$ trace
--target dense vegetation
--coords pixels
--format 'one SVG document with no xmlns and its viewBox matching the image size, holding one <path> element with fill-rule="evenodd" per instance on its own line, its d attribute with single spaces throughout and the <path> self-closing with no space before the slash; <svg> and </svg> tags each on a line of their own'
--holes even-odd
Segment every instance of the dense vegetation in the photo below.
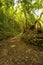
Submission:
<svg viewBox="0 0 43 65">
<path fill-rule="evenodd" d="M 6 39 L 6 38 L 14 36 L 22 32 L 24 32 L 22 33 L 29 32 L 29 30 L 31 34 L 32 30 L 34 34 L 34 31 L 40 33 L 42 33 L 43 35 L 43 0 L 0 0 L 0 40 Z M 28 33 L 26 33 L 26 34 L 27 34 Z"/>
<path fill-rule="evenodd" d="M 0 65 L 43 65 L 43 0 L 0 0 Z"/>
</svg>

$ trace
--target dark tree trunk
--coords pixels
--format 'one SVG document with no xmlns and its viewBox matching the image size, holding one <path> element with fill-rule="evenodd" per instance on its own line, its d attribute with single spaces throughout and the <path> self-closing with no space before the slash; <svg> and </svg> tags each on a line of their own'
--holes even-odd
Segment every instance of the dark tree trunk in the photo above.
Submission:
<svg viewBox="0 0 43 65">
<path fill-rule="evenodd" d="M 39 21 L 43 13 L 43 12 L 42 12 L 39 18 L 35 21 L 34 25 L 33 25 L 29 28 L 32 30 L 34 30 L 36 25 Z M 38 30 L 36 31 L 40 32 L 42 31 Z"/>
</svg>

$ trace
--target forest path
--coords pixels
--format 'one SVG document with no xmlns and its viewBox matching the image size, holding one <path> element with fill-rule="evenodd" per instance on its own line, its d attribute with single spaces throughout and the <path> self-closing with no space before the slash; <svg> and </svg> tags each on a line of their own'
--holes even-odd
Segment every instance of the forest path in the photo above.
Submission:
<svg viewBox="0 0 43 65">
<path fill-rule="evenodd" d="M 11 38 L 9 39 L 5 41 L 5 40 L 1 42 L 0 43 L 0 65 L 43 65 L 43 49 L 39 47 L 31 45 L 32 44 L 27 44 L 21 40 L 21 38 L 22 32 L 21 34 L 16 36 L 17 37 Z"/>
</svg>

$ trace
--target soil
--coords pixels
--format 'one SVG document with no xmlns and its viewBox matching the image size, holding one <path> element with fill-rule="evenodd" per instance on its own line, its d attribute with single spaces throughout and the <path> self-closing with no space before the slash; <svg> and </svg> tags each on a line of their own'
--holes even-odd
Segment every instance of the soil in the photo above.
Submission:
<svg viewBox="0 0 43 65">
<path fill-rule="evenodd" d="M 10 38 L 7 40 L 0 41 L 0 65 L 43 65 L 43 48 L 29 44 L 28 44 L 21 40 L 21 34 L 13 38 Z"/>
</svg>

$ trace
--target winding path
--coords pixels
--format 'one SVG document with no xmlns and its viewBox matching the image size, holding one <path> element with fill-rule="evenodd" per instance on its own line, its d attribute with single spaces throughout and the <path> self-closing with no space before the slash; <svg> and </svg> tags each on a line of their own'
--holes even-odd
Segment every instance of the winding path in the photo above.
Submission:
<svg viewBox="0 0 43 65">
<path fill-rule="evenodd" d="M 16 37 L 12 38 L 11 38 L 7 40 L 5 40 L 1 42 L 0 43 L 0 65 L 43 65 L 43 49 L 36 46 L 35 46 L 28 44 L 28 45 L 21 40 L 21 34 Z"/>
</svg>

